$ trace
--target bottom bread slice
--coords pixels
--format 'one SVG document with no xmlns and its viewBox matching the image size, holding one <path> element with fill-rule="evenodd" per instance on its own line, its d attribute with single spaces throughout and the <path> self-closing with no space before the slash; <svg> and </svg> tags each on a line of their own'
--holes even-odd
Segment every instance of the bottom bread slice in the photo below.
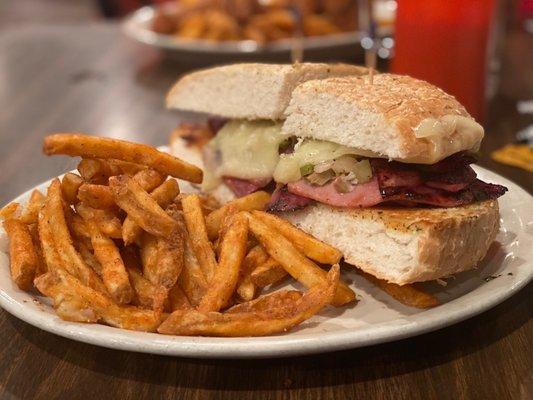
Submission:
<svg viewBox="0 0 533 400">
<path fill-rule="evenodd" d="M 446 277 L 475 267 L 486 254 L 499 229 L 499 208 L 496 199 L 453 208 L 389 208 L 385 207 L 361 209 L 342 209 L 321 204 L 317 204 L 298 211 L 286 212 L 281 215 L 303 230 L 323 241 L 339 249 L 344 255 L 345 261 L 377 277 L 400 285 Z"/>
</svg>

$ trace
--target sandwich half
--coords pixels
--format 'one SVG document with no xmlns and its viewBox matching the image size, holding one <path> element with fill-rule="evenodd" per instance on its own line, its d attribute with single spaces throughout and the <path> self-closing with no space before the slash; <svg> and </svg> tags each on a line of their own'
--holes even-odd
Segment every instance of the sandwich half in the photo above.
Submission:
<svg viewBox="0 0 533 400">
<path fill-rule="evenodd" d="M 181 79 L 168 94 L 167 105 L 171 108 L 210 114 L 213 118 L 208 125 L 184 125 L 172 139 L 175 150 L 200 142 L 205 176 L 203 188 L 223 202 L 261 189 L 273 193 L 269 211 L 278 213 L 312 235 L 342 251 L 345 261 L 377 277 L 400 285 L 446 277 L 475 267 L 485 255 L 499 228 L 498 198 L 507 190 L 503 186 L 480 181 L 471 167 L 484 134 L 483 129 L 454 98 L 429 83 L 405 76 L 378 74 L 371 80 L 366 76 L 367 70 L 356 66 L 317 64 L 284 65 L 240 64 L 193 73 Z M 190 161 L 200 162 L 192 150 Z"/>
</svg>

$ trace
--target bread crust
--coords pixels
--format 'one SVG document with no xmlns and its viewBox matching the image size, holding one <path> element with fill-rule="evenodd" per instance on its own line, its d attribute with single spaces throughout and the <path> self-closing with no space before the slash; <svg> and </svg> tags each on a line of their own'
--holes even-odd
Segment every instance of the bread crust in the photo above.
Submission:
<svg viewBox="0 0 533 400">
<path fill-rule="evenodd" d="M 286 111 L 287 117 L 283 129 L 287 134 L 333 141 L 337 143 L 370 151 L 380 156 L 405 162 L 434 163 L 449 155 L 462 150 L 477 150 L 483 136 L 483 128 L 473 120 L 466 110 L 455 98 L 429 83 L 406 76 L 390 74 L 377 74 L 371 84 L 367 77 L 352 77 L 330 78 L 318 81 L 309 81 L 299 86 L 294 90 L 290 104 Z M 416 130 L 423 121 L 430 119 L 440 121 L 447 116 L 463 117 L 465 122 L 471 122 L 473 129 L 466 131 L 453 130 L 429 137 L 418 137 Z"/>
<path fill-rule="evenodd" d="M 241 63 L 206 69 L 187 74 L 175 83 L 168 93 L 166 99 L 166 107 L 189 111 L 212 114 L 228 118 L 241 119 L 268 119 L 275 120 L 282 119 L 285 110 L 288 105 L 294 88 L 304 82 L 314 79 L 322 79 L 335 76 L 361 75 L 367 73 L 367 69 L 363 67 L 345 64 L 305 63 L 295 64 L 279 64 Z"/>
</svg>

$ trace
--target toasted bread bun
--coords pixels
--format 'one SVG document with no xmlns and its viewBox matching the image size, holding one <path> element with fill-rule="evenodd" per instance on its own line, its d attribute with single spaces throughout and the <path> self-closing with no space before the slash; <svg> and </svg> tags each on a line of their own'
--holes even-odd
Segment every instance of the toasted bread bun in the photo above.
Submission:
<svg viewBox="0 0 533 400">
<path fill-rule="evenodd" d="M 294 212 L 284 213 L 283 217 L 319 239 L 337 248 L 343 253 L 345 261 L 377 277 L 400 285 L 443 278 L 475 267 L 486 254 L 499 229 L 499 209 L 497 200 L 491 200 L 454 208 L 399 208 L 342 209 L 319 204 Z"/>
<path fill-rule="evenodd" d="M 305 63 L 292 65 L 288 64 L 274 64 L 244 63 L 212 68 L 191 73 L 183 77 L 172 87 L 167 96 L 166 101 L 167 107 L 189 111 L 207 113 L 228 118 L 252 119 L 265 119 L 276 120 L 281 119 L 291 97 L 292 92 L 296 86 L 309 80 L 338 76 L 357 75 L 365 74 L 368 70 L 363 67 L 341 64 Z"/>
<path fill-rule="evenodd" d="M 459 151 L 468 150 L 477 151 L 483 136 L 483 128 L 473 120 L 462 105 L 453 97 L 429 83 L 406 76 L 387 74 L 380 74 L 373 77 L 372 84 L 366 76 L 358 77 L 330 78 L 318 81 L 310 81 L 300 85 L 293 91 L 290 104 L 286 111 L 287 117 L 282 130 L 290 135 L 326 140 L 360 149 L 363 155 L 382 157 L 405 162 L 431 164 Z"/>
</svg>

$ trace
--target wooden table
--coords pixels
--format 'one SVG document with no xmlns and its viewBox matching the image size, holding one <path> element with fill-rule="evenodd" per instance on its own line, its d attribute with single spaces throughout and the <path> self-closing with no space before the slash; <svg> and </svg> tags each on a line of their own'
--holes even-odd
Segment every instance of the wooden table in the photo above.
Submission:
<svg viewBox="0 0 533 400">
<path fill-rule="evenodd" d="M 108 398 L 127 399 L 188 398 L 236 399 L 245 397 L 307 399 L 323 398 L 334 399 L 428 399 L 432 398 L 517 399 L 527 385 L 531 394 L 533 362 L 532 285 L 502 304 L 475 318 L 436 332 L 393 343 L 324 355 L 273 360 L 242 361 L 192 360 L 115 351 L 75 342 L 46 333 L 0 311 L 0 397 L 10 399 L 47 399 Z M 75 130 L 151 143 L 155 145 L 165 144 L 168 133 L 178 122 L 177 114 L 163 110 L 163 95 L 171 83 L 187 68 L 185 64 L 165 59 L 156 53 L 130 42 L 121 36 L 115 25 L 10 28 L 0 34 L 0 204 L 42 181 L 73 168 L 77 161 L 66 158 L 47 158 L 41 154 L 41 141 L 46 132 Z M 528 121 L 516 115 L 513 98 L 508 97 L 496 99 L 492 108 L 490 125 L 483 149 L 485 153 L 511 140 L 516 130 Z M 481 163 L 532 190 L 531 176 L 520 170 L 491 162 L 485 155 Z"/>
</svg>

